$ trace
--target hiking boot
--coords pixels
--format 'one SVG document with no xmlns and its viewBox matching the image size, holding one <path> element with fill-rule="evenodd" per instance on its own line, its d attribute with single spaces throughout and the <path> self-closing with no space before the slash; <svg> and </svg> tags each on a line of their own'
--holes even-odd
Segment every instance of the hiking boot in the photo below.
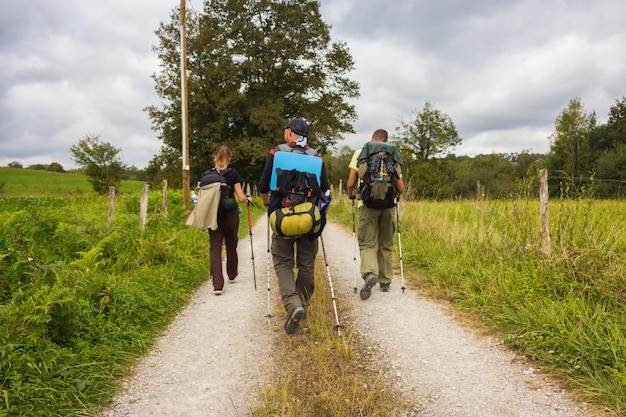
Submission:
<svg viewBox="0 0 626 417">
<path fill-rule="evenodd" d="M 390 290 L 390 283 L 380 283 L 380 291 L 383 292 L 389 292 Z"/>
<path fill-rule="evenodd" d="M 300 320 L 304 319 L 305 315 L 305 311 L 303 307 L 298 306 L 293 309 L 289 314 L 284 327 L 287 334 L 294 334 L 298 328 Z"/>
<path fill-rule="evenodd" d="M 361 300 L 367 300 L 371 295 L 371 288 L 375 286 L 377 283 L 377 276 L 373 273 L 369 272 L 365 277 L 364 280 L 364 284 L 361 290 L 360 291 L 360 296 Z"/>
</svg>

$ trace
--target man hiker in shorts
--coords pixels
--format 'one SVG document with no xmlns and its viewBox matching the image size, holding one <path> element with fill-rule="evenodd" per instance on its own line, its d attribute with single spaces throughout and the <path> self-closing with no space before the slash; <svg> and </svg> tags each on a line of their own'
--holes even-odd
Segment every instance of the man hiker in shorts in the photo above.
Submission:
<svg viewBox="0 0 626 417">
<path fill-rule="evenodd" d="M 404 185 L 401 172 L 402 160 L 397 149 L 391 144 L 387 143 L 388 135 L 387 130 L 379 129 L 373 133 L 370 143 L 366 144 L 364 148 L 355 152 L 349 166 L 350 172 L 347 184 L 348 195 L 352 199 L 357 198 L 356 187 L 361 184 L 359 173 L 360 162 L 366 160 L 369 156 L 382 151 L 387 152 L 393 161 L 397 174 L 394 178 L 393 184 L 394 190 L 391 203 L 386 208 L 371 208 L 362 203 L 363 196 L 359 195 L 359 223 L 358 236 L 361 264 L 360 272 L 364 282 L 360 294 L 361 300 L 367 300 L 371 295 L 371 290 L 378 282 L 382 292 L 388 292 L 393 277 L 392 258 L 394 242 L 393 237 L 395 230 L 395 204 L 404 190 Z M 366 167 L 362 166 L 361 171 Z"/>
<path fill-rule="evenodd" d="M 277 276 L 279 289 L 282 301 L 287 314 L 287 319 L 284 327 L 287 334 L 294 334 L 297 330 L 300 322 L 307 315 L 305 310 L 309 303 L 314 290 L 314 268 L 318 245 L 317 237 L 306 235 L 295 238 L 286 238 L 273 233 L 271 247 L 273 265 Z M 285 204 L 284 197 L 274 190 L 270 194 L 270 186 L 274 167 L 275 155 L 280 152 L 286 152 L 309 155 L 313 158 L 322 158 L 317 152 L 307 146 L 309 127 L 307 122 L 301 118 L 294 118 L 284 127 L 284 136 L 285 144 L 279 145 L 271 149 L 267 155 L 266 162 L 259 184 L 259 190 L 264 204 L 268 209 L 268 217 L 275 210 L 280 209 Z M 323 193 L 330 189 L 327 172 L 325 166 L 322 161 L 319 179 L 319 188 Z"/>
</svg>

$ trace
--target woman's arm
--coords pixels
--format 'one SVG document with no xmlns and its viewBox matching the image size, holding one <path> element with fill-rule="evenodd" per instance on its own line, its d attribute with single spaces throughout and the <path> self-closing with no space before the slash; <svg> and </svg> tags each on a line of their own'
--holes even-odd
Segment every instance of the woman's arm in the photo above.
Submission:
<svg viewBox="0 0 626 417">
<path fill-rule="evenodd" d="M 248 199 L 243 192 L 241 185 L 239 182 L 234 184 L 234 193 L 239 201 L 243 203 L 244 202 L 248 203 L 249 201 Z"/>
</svg>

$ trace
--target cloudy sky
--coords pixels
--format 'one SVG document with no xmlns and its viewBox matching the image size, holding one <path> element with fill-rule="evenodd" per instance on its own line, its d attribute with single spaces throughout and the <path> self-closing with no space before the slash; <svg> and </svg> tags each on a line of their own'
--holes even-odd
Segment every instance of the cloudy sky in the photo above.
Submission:
<svg viewBox="0 0 626 417">
<path fill-rule="evenodd" d="M 581 97 L 587 111 L 595 111 L 600 122 L 605 122 L 610 107 L 626 95 L 626 3 L 622 0 L 392 0 L 322 0 L 322 16 L 332 27 L 332 38 L 346 42 L 357 65 L 350 77 L 361 84 L 361 98 L 355 103 L 359 117 L 355 125 L 356 132 L 339 144 L 358 148 L 380 126 L 393 134 L 400 121 L 410 121 L 426 102 L 452 118 L 463 141 L 453 152 L 472 156 L 480 153 L 547 152 L 555 118 L 575 97 Z M 154 32 L 180 2 L 176 0 L 29 0 L 2 0 L 0 6 L 0 167 L 17 160 L 24 165 L 58 162 L 67 168 L 75 167 L 68 148 L 87 135 L 95 135 L 121 149 L 123 162 L 143 169 L 161 146 L 143 108 L 159 102 L 150 75 L 158 70 L 158 62 L 151 49 L 157 40 Z M 202 10 L 202 0 L 188 0 L 187 8 Z"/>
</svg>

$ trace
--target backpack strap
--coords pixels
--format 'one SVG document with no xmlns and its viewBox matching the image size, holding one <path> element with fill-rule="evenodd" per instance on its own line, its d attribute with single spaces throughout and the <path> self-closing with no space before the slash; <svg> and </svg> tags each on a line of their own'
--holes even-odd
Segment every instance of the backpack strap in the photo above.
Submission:
<svg viewBox="0 0 626 417">
<path fill-rule="evenodd" d="M 226 186 L 228 190 L 228 196 L 230 197 L 234 197 L 234 192 L 233 187 L 231 187 L 227 180 L 225 176 L 231 169 L 232 168 L 227 168 L 223 170 L 220 170 L 216 168 L 213 168 L 213 172 L 214 171 L 222 177 Z"/>
<path fill-rule="evenodd" d="M 277 167 L 276 172 L 277 179 L 276 182 L 276 191 L 284 197 L 290 194 L 302 194 L 307 197 L 322 198 L 323 194 L 320 188 L 315 174 L 299 171 L 297 169 L 285 170 Z"/>
<path fill-rule="evenodd" d="M 296 147 L 289 146 L 286 142 L 277 146 L 278 150 L 278 151 L 289 152 L 293 152 L 301 154 L 305 154 L 313 156 L 317 156 L 318 152 L 314 149 L 307 146 L 305 147 L 296 146 Z"/>
<path fill-rule="evenodd" d="M 227 168 L 223 170 L 220 170 L 216 168 L 213 168 L 213 172 L 214 171 L 222 177 L 223 177 L 226 182 L 229 189 L 231 188 L 226 179 L 225 176 L 231 169 L 232 168 Z"/>
<path fill-rule="evenodd" d="M 277 147 L 279 152 L 280 151 L 287 152 L 291 152 L 292 150 L 290 146 L 285 143 L 281 144 L 280 143 Z"/>
<path fill-rule="evenodd" d="M 218 172 L 220 175 L 225 176 L 227 172 L 228 172 L 232 169 L 230 168 L 225 168 L 224 170 L 220 170 L 216 168 L 213 169 Z"/>
</svg>

